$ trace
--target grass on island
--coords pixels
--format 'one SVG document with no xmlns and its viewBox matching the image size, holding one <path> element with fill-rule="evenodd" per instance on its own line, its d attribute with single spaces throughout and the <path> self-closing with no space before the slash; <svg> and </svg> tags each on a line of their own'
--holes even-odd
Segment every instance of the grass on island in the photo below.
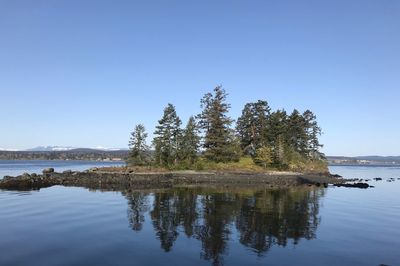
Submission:
<svg viewBox="0 0 400 266">
<path fill-rule="evenodd" d="M 284 167 L 271 165 L 264 167 L 255 163 L 253 159 L 249 156 L 240 157 L 240 160 L 236 162 L 218 163 L 209 161 L 203 158 L 199 158 L 193 165 L 180 164 L 169 167 L 158 166 L 154 165 L 140 166 L 109 167 L 98 168 L 99 170 L 109 172 L 159 172 L 182 171 L 186 170 L 203 171 L 217 171 L 238 172 L 242 171 L 249 172 L 258 172 L 256 173 L 275 171 L 285 171 L 309 173 L 321 173 L 328 172 L 326 161 L 318 160 L 314 161 L 310 160 L 301 160 L 293 161 Z"/>
</svg>

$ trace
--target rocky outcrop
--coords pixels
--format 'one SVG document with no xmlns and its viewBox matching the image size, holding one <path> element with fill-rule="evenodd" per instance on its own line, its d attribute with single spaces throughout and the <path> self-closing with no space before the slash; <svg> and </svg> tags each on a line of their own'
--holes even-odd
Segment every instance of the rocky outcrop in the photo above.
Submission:
<svg viewBox="0 0 400 266">
<path fill-rule="evenodd" d="M 15 177 L 6 176 L 0 182 L 0 189 L 23 190 L 39 189 L 56 185 L 71 186 L 76 186 L 96 189 L 113 190 L 139 189 L 142 188 L 166 188 L 174 186 L 189 185 L 218 185 L 227 187 L 232 186 L 253 186 L 276 187 L 285 187 L 301 185 L 320 185 L 327 186 L 328 183 L 343 183 L 344 180 L 325 175 L 276 174 L 245 172 L 236 172 L 232 173 L 215 171 L 215 172 L 180 171 L 176 172 L 148 172 L 144 173 L 134 172 L 104 172 L 93 169 L 81 172 L 75 171 L 65 171 L 61 173 L 54 172 L 54 169 L 45 169 L 42 175 L 30 174 L 25 174 Z"/>
<path fill-rule="evenodd" d="M 47 168 L 42 171 L 43 174 L 47 174 L 54 173 L 54 168 Z"/>
</svg>

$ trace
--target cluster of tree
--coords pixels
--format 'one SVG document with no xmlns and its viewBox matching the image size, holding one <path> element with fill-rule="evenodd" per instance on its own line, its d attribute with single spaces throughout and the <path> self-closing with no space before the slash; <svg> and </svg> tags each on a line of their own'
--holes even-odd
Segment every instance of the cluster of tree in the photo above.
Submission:
<svg viewBox="0 0 400 266">
<path fill-rule="evenodd" d="M 238 120 L 236 129 L 239 137 L 241 147 L 244 153 L 252 156 L 257 163 L 261 164 L 265 167 L 272 165 L 284 167 L 301 162 L 312 160 L 324 160 L 325 156 L 320 151 L 321 145 L 318 138 L 321 134 L 321 129 L 318 125 L 315 115 L 308 109 L 302 115 L 296 108 L 289 116 L 284 109 L 272 112 L 266 101 L 260 100 L 254 103 L 249 103 L 245 105 L 241 116 Z"/>
<path fill-rule="evenodd" d="M 147 134 L 145 128 L 142 124 L 137 125 L 131 134 L 129 164 L 141 166 L 151 164 L 170 168 L 179 167 L 190 167 L 201 158 L 211 162 L 222 163 L 238 161 L 242 155 L 251 156 L 256 163 L 266 167 L 272 166 L 282 168 L 286 168 L 295 162 L 324 159 L 323 154 L 318 150 L 322 147 L 318 139 L 321 133 L 314 114 L 308 110 L 302 114 L 295 109 L 289 116 L 284 109 L 272 112 L 266 101 L 260 100 L 256 102 L 246 104 L 241 115 L 236 122 L 236 127 L 232 127 L 235 121 L 228 115 L 230 105 L 227 101 L 227 92 L 219 85 L 210 93 L 205 94 L 201 101 L 201 113 L 196 116 L 190 117 L 185 127 L 181 128 L 182 122 L 177 113 L 174 105 L 168 104 L 162 117 L 158 122 L 152 143 L 155 152 L 150 152 L 150 148 L 146 143 Z"/>
</svg>

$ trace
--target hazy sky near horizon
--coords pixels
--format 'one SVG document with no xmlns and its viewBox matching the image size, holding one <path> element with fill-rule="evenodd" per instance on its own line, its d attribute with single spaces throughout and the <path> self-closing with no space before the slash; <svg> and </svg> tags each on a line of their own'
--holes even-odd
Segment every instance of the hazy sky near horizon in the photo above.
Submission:
<svg viewBox="0 0 400 266">
<path fill-rule="evenodd" d="M 284 108 L 288 111 L 311 109 L 317 116 L 324 133 L 321 139 L 326 155 L 400 155 L 400 1 L 337 0 L 333 1 L 109 1 L 83 1 L 65 0 L 33 1 L 1 0 L 0 8 L 0 147 L 22 149 L 42 145 L 60 145 L 80 147 L 127 147 L 130 132 L 136 123 L 143 123 L 151 134 L 168 101 L 174 104 L 184 123 L 190 115 L 200 113 L 200 97 L 221 83 L 229 94 L 232 117 L 237 118 L 246 102 L 265 98 L 273 109 Z"/>
</svg>

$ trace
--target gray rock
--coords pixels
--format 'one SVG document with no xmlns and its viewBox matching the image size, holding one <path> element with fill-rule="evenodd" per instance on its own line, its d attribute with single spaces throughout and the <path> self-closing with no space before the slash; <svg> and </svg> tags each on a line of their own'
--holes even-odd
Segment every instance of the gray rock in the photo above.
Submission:
<svg viewBox="0 0 400 266">
<path fill-rule="evenodd" d="M 47 168 L 42 171 L 43 174 L 52 173 L 54 172 L 54 168 Z"/>
</svg>

